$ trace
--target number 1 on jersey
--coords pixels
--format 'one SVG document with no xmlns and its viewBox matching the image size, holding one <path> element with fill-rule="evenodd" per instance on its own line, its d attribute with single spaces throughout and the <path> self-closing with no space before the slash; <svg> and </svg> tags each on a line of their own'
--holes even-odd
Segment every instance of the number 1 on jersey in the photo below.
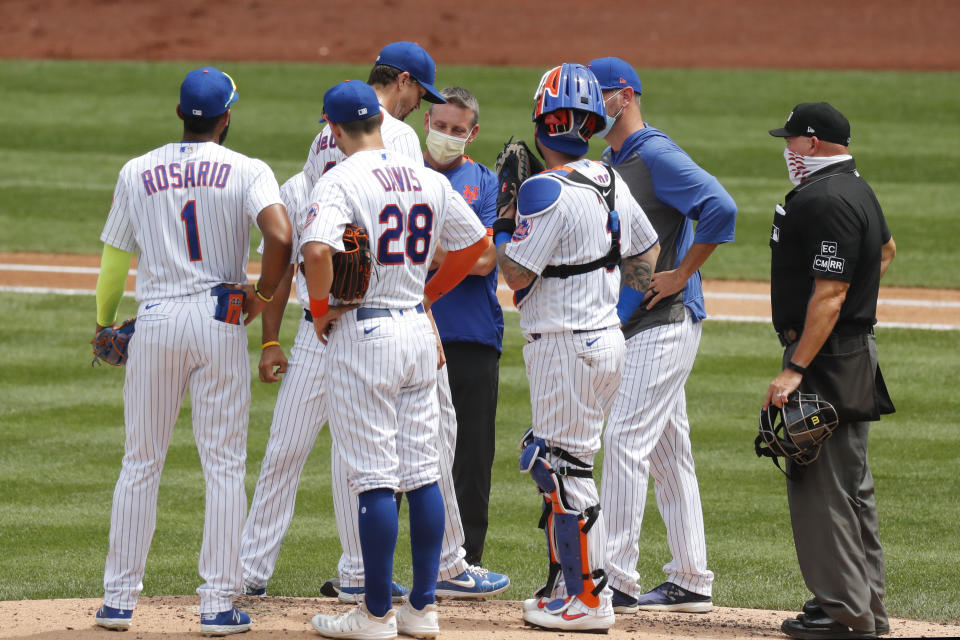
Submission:
<svg viewBox="0 0 960 640">
<path fill-rule="evenodd" d="M 202 254 L 200 245 L 196 214 L 196 200 L 190 200 L 185 205 L 181 212 L 180 216 L 184 223 L 189 255 L 191 261 L 198 261 L 202 260 Z"/>
</svg>

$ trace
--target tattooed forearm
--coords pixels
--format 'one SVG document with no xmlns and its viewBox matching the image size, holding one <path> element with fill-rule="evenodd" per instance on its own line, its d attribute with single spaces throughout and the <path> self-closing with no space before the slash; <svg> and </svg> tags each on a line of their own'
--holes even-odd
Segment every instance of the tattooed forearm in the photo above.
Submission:
<svg viewBox="0 0 960 640">
<path fill-rule="evenodd" d="M 623 261 L 622 268 L 622 284 L 641 292 L 645 292 L 650 288 L 651 278 L 655 267 L 656 255 L 650 256 L 651 251 L 641 255 L 628 258 Z"/>
<path fill-rule="evenodd" d="M 513 290 L 521 289 L 529 285 L 536 278 L 536 274 L 517 263 L 510 258 L 505 254 L 507 243 L 503 243 L 497 249 L 497 261 L 501 275 L 508 286 Z"/>
</svg>

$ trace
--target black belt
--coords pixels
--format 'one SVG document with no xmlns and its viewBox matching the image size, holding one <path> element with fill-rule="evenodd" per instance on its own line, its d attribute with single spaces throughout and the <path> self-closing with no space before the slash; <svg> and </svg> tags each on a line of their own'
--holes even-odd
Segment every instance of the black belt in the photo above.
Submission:
<svg viewBox="0 0 960 640">
<path fill-rule="evenodd" d="M 363 320 L 384 317 L 391 317 L 393 310 L 388 309 L 365 307 L 359 307 L 357 310 L 357 320 Z M 309 322 L 313 322 L 313 317 L 309 310 L 304 309 L 304 319 Z M 424 313 L 424 309 L 422 304 L 418 304 L 413 309 L 418 313 Z M 396 309 L 401 315 L 407 310 L 401 309 Z"/>
<path fill-rule="evenodd" d="M 848 337 L 861 335 L 874 334 L 873 326 L 856 323 L 838 323 L 831 332 L 831 336 Z M 777 332 L 778 339 L 783 347 L 788 347 L 799 339 L 802 332 L 802 328 L 789 327 L 789 328 Z"/>
</svg>

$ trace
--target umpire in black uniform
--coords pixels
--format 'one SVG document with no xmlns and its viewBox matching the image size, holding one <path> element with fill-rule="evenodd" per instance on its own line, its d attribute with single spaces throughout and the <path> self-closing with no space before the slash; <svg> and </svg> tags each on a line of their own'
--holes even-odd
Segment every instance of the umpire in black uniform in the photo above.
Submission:
<svg viewBox="0 0 960 640">
<path fill-rule="evenodd" d="M 785 349 L 782 372 L 770 383 L 764 405 L 782 406 L 792 392 L 816 393 L 836 407 L 841 425 L 823 445 L 819 458 L 808 467 L 788 469 L 787 493 L 798 560 L 806 585 L 815 597 L 803 605 L 803 613 L 784 622 L 780 630 L 794 638 L 870 638 L 890 631 L 884 604 L 884 558 L 879 538 L 873 479 L 867 457 L 869 423 L 893 410 L 877 361 L 877 351 L 873 331 L 880 280 L 895 255 L 895 245 L 879 203 L 849 154 L 850 126 L 846 118 L 827 102 L 797 104 L 783 128 L 770 130 L 772 136 L 786 138 L 785 160 L 794 189 L 786 195 L 785 205 L 776 207 L 771 235 L 771 296 L 773 324 Z"/>
</svg>

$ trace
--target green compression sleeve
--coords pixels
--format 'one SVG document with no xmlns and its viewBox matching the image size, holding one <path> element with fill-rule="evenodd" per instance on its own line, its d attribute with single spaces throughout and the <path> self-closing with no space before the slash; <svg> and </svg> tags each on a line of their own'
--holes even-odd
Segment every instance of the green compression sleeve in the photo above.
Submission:
<svg viewBox="0 0 960 640">
<path fill-rule="evenodd" d="M 102 326 L 111 326 L 115 323 L 119 304 L 123 294 L 126 278 L 132 258 L 132 253 L 120 250 L 108 244 L 104 244 L 96 291 L 97 315 L 97 323 Z"/>
</svg>

